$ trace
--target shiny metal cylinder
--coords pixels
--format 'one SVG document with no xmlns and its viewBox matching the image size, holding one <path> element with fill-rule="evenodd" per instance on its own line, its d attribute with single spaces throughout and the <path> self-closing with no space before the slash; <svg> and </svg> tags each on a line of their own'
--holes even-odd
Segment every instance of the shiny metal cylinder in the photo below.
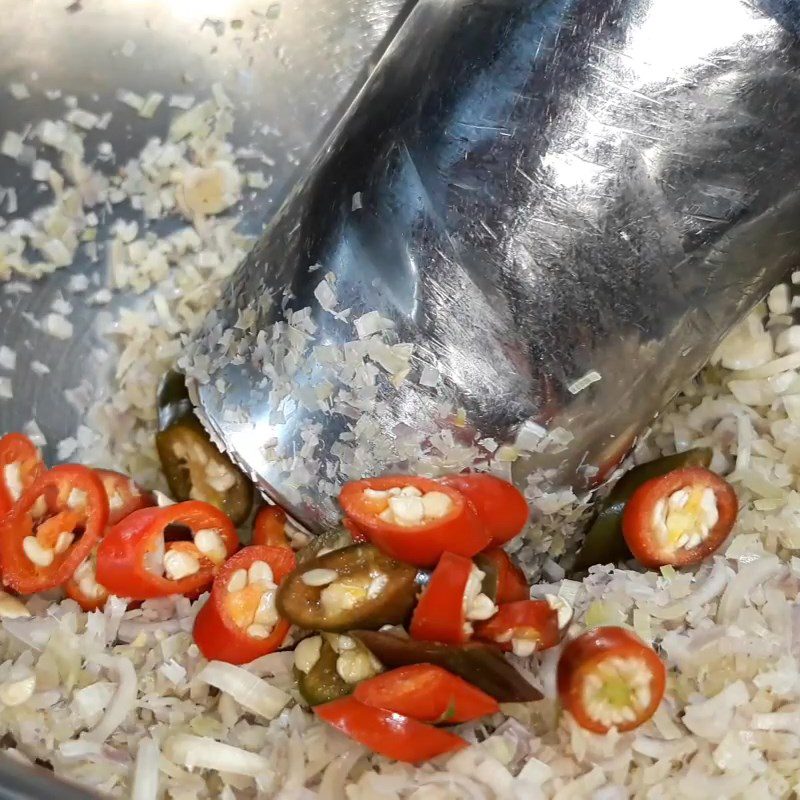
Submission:
<svg viewBox="0 0 800 800">
<path fill-rule="evenodd" d="M 800 20 L 796 5 L 738 0 L 420 0 L 368 81 L 231 283 L 183 359 L 200 415 L 214 437 L 266 492 L 314 529 L 336 517 L 336 485 L 349 478 L 396 469 L 430 473 L 478 464 L 512 476 L 521 487 L 592 482 L 622 455 L 632 438 L 704 363 L 721 337 L 795 261 L 800 247 L 800 55 L 793 26 Z"/>
</svg>

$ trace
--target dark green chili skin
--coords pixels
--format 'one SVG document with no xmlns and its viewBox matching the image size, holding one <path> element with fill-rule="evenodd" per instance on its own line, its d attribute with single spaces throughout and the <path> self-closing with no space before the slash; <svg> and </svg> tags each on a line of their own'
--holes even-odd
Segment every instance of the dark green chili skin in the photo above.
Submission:
<svg viewBox="0 0 800 800">
<path fill-rule="evenodd" d="M 159 388 L 157 400 L 158 422 L 156 445 L 163 472 L 169 486 L 171 496 L 178 501 L 193 499 L 207 501 L 227 514 L 236 525 L 242 524 L 249 516 L 253 502 L 254 490 L 251 481 L 213 443 L 194 412 L 182 374 L 171 370 L 164 377 Z M 208 464 L 212 464 L 231 475 L 234 480 L 230 487 L 221 491 L 214 488 L 203 478 Z M 199 462 L 196 454 L 202 455 Z"/>
<path fill-rule="evenodd" d="M 581 572 L 596 564 L 613 564 L 633 558 L 623 537 L 621 522 L 625 505 L 634 492 L 643 484 L 652 478 L 659 477 L 677 469 L 699 466 L 708 468 L 713 454 L 710 448 L 697 448 L 691 450 L 664 457 L 636 466 L 621 477 L 608 495 L 601 503 L 597 514 L 587 532 L 586 536 L 578 553 L 573 568 L 573 572 Z"/>
</svg>

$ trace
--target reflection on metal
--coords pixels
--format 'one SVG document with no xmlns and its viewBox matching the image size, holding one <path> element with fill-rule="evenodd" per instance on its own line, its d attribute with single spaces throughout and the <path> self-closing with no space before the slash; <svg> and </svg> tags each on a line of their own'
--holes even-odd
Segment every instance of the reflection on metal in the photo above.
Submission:
<svg viewBox="0 0 800 800">
<path fill-rule="evenodd" d="M 800 244 L 800 149 L 800 80 L 797 42 L 788 24 L 800 20 L 796 4 L 721 0 L 555 0 L 525 3 L 507 0 L 420 0 L 368 85 L 232 282 L 222 304 L 195 342 L 194 354 L 222 362 L 216 342 L 248 304 L 258 315 L 238 347 L 237 363 L 219 363 L 227 388 L 222 398 L 211 381 L 195 389 L 207 427 L 271 494 L 313 528 L 337 515 L 328 480 L 345 463 L 375 471 L 435 464 L 436 454 L 424 448 L 453 421 L 443 415 L 443 403 L 466 410 L 466 424 L 452 429 L 458 441 L 488 437 L 507 444 L 521 438 L 536 452 L 513 462 L 513 475 L 522 486 L 534 469 L 557 468 L 549 480 L 588 482 L 679 388 L 703 364 L 719 339 L 794 261 Z M 340 344 L 354 338 L 352 319 L 374 309 L 394 322 L 397 341 L 415 344 L 412 374 L 396 389 L 381 378 L 377 402 L 369 409 L 381 448 L 348 434 L 363 411 L 341 402 L 333 409 L 278 406 L 282 380 L 297 388 L 317 386 L 326 374 L 313 355 L 313 344 Z M 287 374 L 279 360 L 253 358 L 260 330 L 268 335 L 289 309 L 310 308 L 316 329 L 297 371 Z M 325 272 L 334 272 L 338 308 L 352 310 L 346 323 L 320 308 L 313 293 Z M 437 389 L 420 386 L 415 378 L 426 363 L 443 376 Z M 423 430 L 418 460 L 401 446 Z M 299 457 L 310 431 L 321 440 L 312 454 Z M 601 376 L 578 392 L 568 391 L 594 370 Z"/>
</svg>

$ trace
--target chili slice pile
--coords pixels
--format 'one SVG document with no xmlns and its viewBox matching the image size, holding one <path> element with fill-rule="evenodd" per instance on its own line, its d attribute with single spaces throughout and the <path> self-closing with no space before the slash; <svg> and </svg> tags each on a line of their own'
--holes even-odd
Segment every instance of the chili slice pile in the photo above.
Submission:
<svg viewBox="0 0 800 800">
<path fill-rule="evenodd" d="M 571 618 L 571 609 L 559 597 L 532 601 L 525 575 L 501 546 L 522 531 L 528 519 L 528 503 L 513 485 L 485 473 L 467 473 L 438 479 L 392 476 L 351 482 L 342 489 L 343 527 L 317 538 L 295 557 L 286 530 L 286 514 L 276 506 L 264 506 L 255 517 L 251 545 L 240 550 L 232 520 L 212 504 L 194 499 L 158 509 L 154 495 L 117 472 L 67 465 L 47 471 L 29 438 L 15 434 L 0 439 L 0 552 L 4 584 L 25 594 L 61 585 L 86 611 L 101 608 L 111 593 L 137 601 L 179 593 L 193 598 L 210 586 L 211 595 L 195 619 L 193 637 L 204 656 L 240 665 L 280 648 L 293 624 L 316 633 L 294 645 L 294 672 L 302 695 L 320 718 L 357 741 L 390 758 L 414 764 L 467 746 L 462 738 L 435 726 L 468 722 L 499 711 L 499 702 L 528 702 L 542 697 L 502 655 L 505 650 L 522 657 L 558 644 Z M 666 670 L 654 650 L 622 628 L 598 628 L 568 642 L 558 663 L 558 694 L 579 725 L 596 732 L 632 729 L 651 717 L 663 696 Z M 633 554 L 646 566 L 694 563 L 715 550 L 728 535 L 736 515 L 736 498 L 730 485 L 706 469 L 680 469 L 646 482 L 637 477 L 621 512 L 622 531 Z M 179 461 L 172 479 L 190 477 L 188 494 L 205 482 L 218 494 L 217 505 L 230 501 L 230 475 L 216 469 L 215 454 L 196 449 L 191 426 L 169 419 L 161 441 Z M 372 629 L 407 624 L 411 638 Z M 236 501 L 239 517 L 250 505 Z"/>
</svg>

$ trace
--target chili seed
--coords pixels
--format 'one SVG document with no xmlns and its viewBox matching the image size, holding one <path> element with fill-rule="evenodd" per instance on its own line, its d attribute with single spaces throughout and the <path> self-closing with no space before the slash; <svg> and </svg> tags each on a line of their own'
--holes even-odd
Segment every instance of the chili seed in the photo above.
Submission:
<svg viewBox="0 0 800 800">
<path fill-rule="evenodd" d="M 307 586 L 314 587 L 319 587 L 326 586 L 337 579 L 338 574 L 335 570 L 323 568 L 316 568 L 308 571 L 303 574 L 301 579 Z"/>
<path fill-rule="evenodd" d="M 248 572 L 244 569 L 239 569 L 234 572 L 229 581 L 227 587 L 229 592 L 237 592 L 242 590 L 247 586 L 248 580 Z"/>
</svg>

